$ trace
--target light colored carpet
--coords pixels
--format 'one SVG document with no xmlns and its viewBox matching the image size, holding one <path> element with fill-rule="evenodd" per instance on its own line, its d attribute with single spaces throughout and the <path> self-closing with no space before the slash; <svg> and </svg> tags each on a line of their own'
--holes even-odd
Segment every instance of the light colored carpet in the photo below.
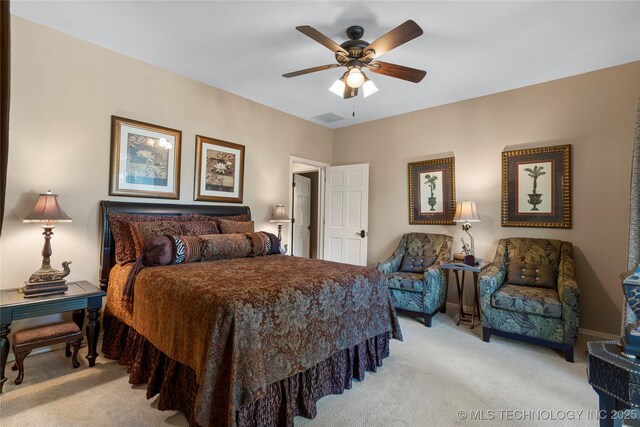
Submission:
<svg viewBox="0 0 640 427">
<path fill-rule="evenodd" d="M 597 411 L 598 397 L 587 383 L 583 341 L 576 351 L 576 364 L 567 363 L 561 354 L 552 350 L 495 337 L 488 344 L 481 341 L 481 327 L 471 330 L 465 325 L 456 327 L 451 313 L 435 316 L 433 328 L 426 328 L 418 321 L 401 315 L 400 321 L 405 342 L 391 341 L 391 355 L 377 373 L 367 373 L 364 382 L 354 382 L 353 387 L 342 395 L 324 397 L 318 403 L 318 416 L 312 420 L 296 417 L 296 426 L 332 427 L 337 426 L 441 426 L 494 425 L 533 426 L 558 424 L 566 426 L 597 426 L 597 420 L 589 419 L 587 411 Z M 8 380 L 0 397 L 0 423 L 3 427 L 16 426 L 127 426 L 188 425 L 183 415 L 172 411 L 157 411 L 155 399 L 145 400 L 145 386 L 129 386 L 125 367 L 100 356 L 94 369 L 87 367 L 83 349 L 81 367 L 74 370 L 62 350 L 26 358 L 24 384 L 14 386 L 15 373 L 7 367 Z M 462 420 L 458 411 L 463 411 L 468 419 Z M 473 415 L 486 420 L 470 420 Z M 558 417 L 567 418 L 558 423 Z"/>
</svg>

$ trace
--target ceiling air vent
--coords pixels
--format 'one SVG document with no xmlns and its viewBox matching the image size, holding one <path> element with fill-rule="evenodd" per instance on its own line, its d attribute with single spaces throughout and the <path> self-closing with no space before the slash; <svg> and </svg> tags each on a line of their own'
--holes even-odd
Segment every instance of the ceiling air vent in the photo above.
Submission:
<svg viewBox="0 0 640 427">
<path fill-rule="evenodd" d="M 335 122 L 340 120 L 344 120 L 344 117 L 342 117 L 336 114 L 330 112 L 328 113 L 327 113 L 316 116 L 312 118 L 326 123 L 330 123 Z"/>
</svg>

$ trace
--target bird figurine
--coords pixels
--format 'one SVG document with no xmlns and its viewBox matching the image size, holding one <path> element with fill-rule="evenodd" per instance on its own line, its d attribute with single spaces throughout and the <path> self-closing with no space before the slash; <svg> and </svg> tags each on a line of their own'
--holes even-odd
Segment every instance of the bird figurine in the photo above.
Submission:
<svg viewBox="0 0 640 427">
<path fill-rule="evenodd" d="M 29 281 L 31 283 L 47 282 L 60 281 L 65 277 L 70 274 L 69 264 L 71 264 L 71 261 L 63 261 L 62 264 L 63 270 L 61 271 L 51 268 L 42 268 L 30 276 Z"/>
</svg>

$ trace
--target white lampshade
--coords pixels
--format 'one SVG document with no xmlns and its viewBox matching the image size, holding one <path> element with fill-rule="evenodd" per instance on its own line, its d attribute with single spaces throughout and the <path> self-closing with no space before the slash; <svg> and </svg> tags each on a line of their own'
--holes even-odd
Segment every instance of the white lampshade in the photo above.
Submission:
<svg viewBox="0 0 640 427">
<path fill-rule="evenodd" d="M 282 223 L 283 222 L 290 222 L 291 220 L 288 216 L 286 212 L 286 210 L 283 204 L 277 204 L 274 209 L 271 217 L 270 222 Z"/>
<path fill-rule="evenodd" d="M 465 201 L 463 202 L 458 202 L 456 205 L 456 209 L 455 214 L 453 220 L 455 222 L 480 222 L 481 220 L 477 208 L 475 201 Z"/>
<path fill-rule="evenodd" d="M 341 79 L 336 80 L 333 84 L 329 89 L 331 92 L 343 98 L 345 86 L 344 78 L 339 78 Z"/>
<path fill-rule="evenodd" d="M 362 87 L 363 91 L 363 94 L 365 98 L 377 92 L 379 90 L 378 89 L 375 85 L 370 79 L 365 76 L 365 81 Z"/>
<path fill-rule="evenodd" d="M 346 77 L 346 83 L 349 87 L 354 88 L 359 88 L 364 84 L 365 78 L 364 74 L 357 68 L 355 67 L 350 69 Z"/>
</svg>

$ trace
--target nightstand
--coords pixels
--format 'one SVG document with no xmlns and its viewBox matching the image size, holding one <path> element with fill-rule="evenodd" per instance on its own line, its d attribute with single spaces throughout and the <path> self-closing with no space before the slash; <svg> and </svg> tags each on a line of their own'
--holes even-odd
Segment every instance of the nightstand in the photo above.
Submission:
<svg viewBox="0 0 640 427">
<path fill-rule="evenodd" d="M 87 281 L 67 282 L 68 290 L 65 294 L 44 296 L 31 298 L 25 298 L 15 289 L 0 290 L 0 394 L 7 379 L 5 375 L 5 368 L 10 346 L 8 336 L 12 321 L 64 312 L 73 311 L 73 320 L 81 329 L 84 322 L 85 308 L 89 320 L 86 329 L 88 345 L 88 352 L 87 357 L 90 367 L 95 365 L 95 361 L 98 355 L 97 344 L 100 327 L 98 319 L 102 305 L 102 299 L 106 293 Z"/>
<path fill-rule="evenodd" d="M 480 312 L 478 296 L 478 283 L 479 273 L 487 267 L 490 264 L 480 260 L 475 266 L 470 266 L 458 261 L 453 260 L 439 266 L 443 269 L 453 270 L 455 275 L 459 301 L 458 316 L 456 323 L 457 326 L 462 322 L 469 322 L 469 320 L 465 317 L 470 315 L 471 329 L 475 328 L 475 316 L 480 317 Z M 465 277 L 465 271 L 473 272 L 473 280 L 474 302 L 472 307 L 472 313 L 465 312 L 463 306 L 463 300 Z"/>
</svg>

